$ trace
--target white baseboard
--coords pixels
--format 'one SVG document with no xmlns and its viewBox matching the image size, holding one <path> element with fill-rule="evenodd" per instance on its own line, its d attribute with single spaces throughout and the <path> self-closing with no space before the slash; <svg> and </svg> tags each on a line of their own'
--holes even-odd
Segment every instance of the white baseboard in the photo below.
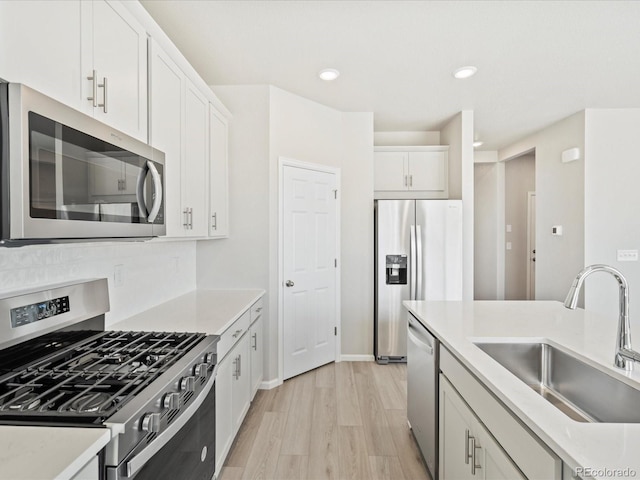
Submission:
<svg viewBox="0 0 640 480">
<path fill-rule="evenodd" d="M 269 390 L 275 388 L 283 384 L 282 380 L 278 379 L 272 379 L 274 380 L 266 381 L 262 381 L 259 387 L 259 389 L 264 390 Z"/>
<path fill-rule="evenodd" d="M 374 357 L 373 355 L 361 354 L 342 354 L 340 358 L 341 361 L 353 362 L 356 361 L 374 361 Z"/>
</svg>

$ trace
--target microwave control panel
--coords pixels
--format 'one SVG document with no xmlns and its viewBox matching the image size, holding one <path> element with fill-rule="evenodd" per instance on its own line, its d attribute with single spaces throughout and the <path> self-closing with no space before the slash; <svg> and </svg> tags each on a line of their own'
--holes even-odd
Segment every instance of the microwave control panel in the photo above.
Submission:
<svg viewBox="0 0 640 480">
<path fill-rule="evenodd" d="M 69 300 L 69 296 L 65 296 L 54 299 L 18 307 L 14 308 L 10 310 L 11 318 L 11 327 L 15 328 L 65 313 L 70 311 Z"/>
</svg>

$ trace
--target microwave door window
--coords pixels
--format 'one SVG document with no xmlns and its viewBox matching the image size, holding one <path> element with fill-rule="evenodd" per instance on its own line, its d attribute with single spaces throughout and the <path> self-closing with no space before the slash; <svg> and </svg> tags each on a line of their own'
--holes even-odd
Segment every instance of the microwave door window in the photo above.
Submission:
<svg viewBox="0 0 640 480">
<path fill-rule="evenodd" d="M 152 205 L 153 187 L 146 178 L 147 159 L 37 114 L 29 112 L 30 134 L 30 204 L 32 217 L 100 222 L 135 223 L 147 223 L 147 212 L 143 202 L 139 202 L 138 179 L 142 176 L 145 180 L 145 193 L 149 198 L 147 205 Z"/>
</svg>

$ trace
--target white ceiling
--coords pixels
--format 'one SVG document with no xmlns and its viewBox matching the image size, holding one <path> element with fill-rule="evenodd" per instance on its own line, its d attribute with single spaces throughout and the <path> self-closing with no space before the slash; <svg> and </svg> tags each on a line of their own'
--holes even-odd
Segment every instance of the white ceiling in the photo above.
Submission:
<svg viewBox="0 0 640 480">
<path fill-rule="evenodd" d="M 462 109 L 474 109 L 476 135 L 485 142 L 481 150 L 495 150 L 568 115 L 585 108 L 640 107 L 640 1 L 268 1 L 142 0 L 143 4 L 208 84 L 271 84 L 342 111 L 373 111 L 376 131 L 437 131 Z M 469 80 L 455 80 L 450 73 L 456 68 L 469 63 L 478 67 L 478 74 Z M 316 72 L 325 67 L 337 68 L 342 73 L 338 80 L 328 83 L 319 80 Z"/>
</svg>

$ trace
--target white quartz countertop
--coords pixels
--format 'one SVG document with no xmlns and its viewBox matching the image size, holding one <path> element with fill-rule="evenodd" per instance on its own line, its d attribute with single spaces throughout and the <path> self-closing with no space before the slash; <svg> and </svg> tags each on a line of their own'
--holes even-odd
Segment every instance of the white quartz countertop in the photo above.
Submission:
<svg viewBox="0 0 640 480">
<path fill-rule="evenodd" d="M 185 332 L 195 332 L 216 335 L 220 335 L 264 294 L 265 290 L 212 290 L 200 289 L 170 300 L 110 326 L 110 330 Z"/>
<path fill-rule="evenodd" d="M 636 364 L 634 372 L 625 372 L 613 366 L 618 317 L 609 318 L 580 309 L 568 311 L 561 302 L 547 301 L 498 302 L 494 301 L 444 302 L 407 301 L 403 304 L 491 391 L 572 469 L 580 467 L 592 469 L 593 477 L 581 476 L 585 478 L 640 478 L 640 424 L 582 423 L 570 419 L 472 343 L 479 340 L 520 340 L 527 339 L 545 340 L 578 354 L 583 360 L 640 389 L 640 365 Z M 593 391 L 592 395 L 607 395 L 607 392 Z"/>
<path fill-rule="evenodd" d="M 66 480 L 71 478 L 103 448 L 110 440 L 110 430 L 106 428 L 31 427 L 24 426 L 0 426 L 0 480 Z"/>
</svg>

